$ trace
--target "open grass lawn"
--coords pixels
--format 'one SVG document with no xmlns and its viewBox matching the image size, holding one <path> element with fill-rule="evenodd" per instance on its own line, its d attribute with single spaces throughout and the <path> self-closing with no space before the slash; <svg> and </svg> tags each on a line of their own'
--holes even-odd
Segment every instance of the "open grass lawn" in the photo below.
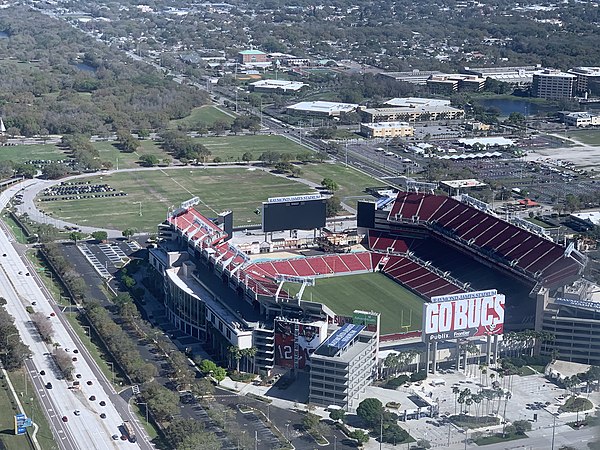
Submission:
<svg viewBox="0 0 600 450">
<path fill-rule="evenodd" d="M 519 434 L 515 433 L 507 434 L 503 437 L 502 433 L 497 433 L 492 435 L 479 438 L 475 440 L 475 443 L 480 446 L 493 444 L 525 438 L 529 438 L 526 434 Z"/>
<path fill-rule="evenodd" d="M 12 403 L 12 395 L 4 378 L 0 382 L 0 407 L 2 412 L 0 415 L 0 448 L 5 448 L 8 450 L 21 450 L 34 448 L 30 444 L 28 437 L 24 435 L 20 436 L 14 436 L 14 423 L 13 416 L 18 412 L 16 405 Z"/>
<path fill-rule="evenodd" d="M 118 191 L 123 191 L 129 195 L 119 197 L 99 198 L 45 202 L 37 202 L 40 208 L 56 217 L 82 225 L 111 228 L 121 230 L 130 227 L 134 227 L 141 231 L 155 232 L 157 224 L 165 220 L 168 208 L 197 195 L 202 202 L 194 208 L 210 217 L 215 217 L 217 213 L 230 209 L 234 212 L 234 220 L 237 225 L 260 223 L 260 216 L 255 215 L 254 210 L 269 197 L 302 194 L 310 191 L 306 186 L 287 178 L 277 177 L 263 171 L 243 168 L 212 168 L 208 169 L 196 168 L 181 168 L 183 169 L 128 172 L 85 178 L 92 183 L 107 183 Z M 142 217 L 139 216 L 139 205 L 135 202 L 142 202 Z"/>
<path fill-rule="evenodd" d="M 242 155 L 246 152 L 251 152 L 253 160 L 258 160 L 261 154 L 268 151 L 295 155 L 308 151 L 305 147 L 299 145 L 281 136 L 275 135 L 239 135 L 241 136 L 203 137 L 195 139 L 196 142 L 200 143 L 210 150 L 213 157 L 221 157 L 223 161 L 241 161 Z"/>
<path fill-rule="evenodd" d="M 20 144 L 21 145 L 9 146 L 4 146 L 0 147 L 0 161 L 5 161 L 9 160 L 16 163 L 20 163 L 32 160 L 55 160 L 69 159 L 67 154 L 55 145 L 51 144 L 34 144 L 30 145 Z"/>
<path fill-rule="evenodd" d="M 50 450 L 59 449 L 55 441 L 43 411 L 35 395 L 32 391 L 33 387 L 29 379 L 25 379 L 23 370 L 18 370 L 9 374 L 15 390 L 18 394 L 22 393 L 21 400 L 26 415 L 32 418 L 39 427 L 37 438 L 42 448 Z M 4 400 L 0 399 L 0 406 L 2 410 L 0 417 L 0 440 L 7 445 L 7 449 L 23 450 L 24 449 L 32 448 L 26 436 L 9 436 L 6 432 L 12 432 L 13 428 L 13 412 L 10 406 L 4 404 Z M 4 426 L 6 420 L 11 422 L 8 427 Z M 25 395 L 25 384 L 27 381 L 27 395 Z M 11 395 L 8 390 L 3 390 L 7 395 Z M 33 433 L 33 428 L 28 428 L 29 433 Z"/>
<path fill-rule="evenodd" d="M 384 275 L 379 273 L 366 273 L 368 274 L 350 275 L 317 279 L 314 287 L 306 287 L 303 296 L 303 300 L 320 302 L 328 306 L 339 315 L 352 316 L 354 309 L 371 310 L 381 313 L 381 334 L 389 334 L 402 332 L 409 331 L 422 329 L 422 316 L 423 300 Z M 299 290 L 299 285 L 286 283 L 284 288 L 293 294 Z"/>
<path fill-rule="evenodd" d="M 380 186 L 386 184 L 384 183 L 349 166 L 349 167 L 339 164 L 308 164 L 301 167 L 302 173 L 301 177 L 317 183 L 320 183 L 323 178 L 330 178 L 338 184 L 339 188 L 336 194 L 341 200 L 352 207 L 355 207 L 359 199 L 373 199 L 370 195 L 364 193 L 365 187 Z"/>
<path fill-rule="evenodd" d="M 137 152 L 131 153 L 123 153 L 115 146 L 116 142 L 94 142 L 93 144 L 99 153 L 101 161 L 109 161 L 113 164 L 113 168 L 119 168 L 119 169 L 140 167 L 139 162 L 141 156 L 149 154 L 155 155 L 161 161 L 165 158 L 170 157 L 159 145 L 157 142 L 150 140 L 141 140 L 139 143 L 141 148 Z"/>
<path fill-rule="evenodd" d="M 600 130 L 594 130 L 590 129 L 590 130 L 575 131 L 571 131 L 567 132 L 568 137 L 582 142 L 589 145 L 600 145 Z"/>
<path fill-rule="evenodd" d="M 205 105 L 193 109 L 190 115 L 183 118 L 170 121 L 169 128 L 176 128 L 180 125 L 191 128 L 193 128 L 203 124 L 209 127 L 216 121 L 220 119 L 225 121 L 228 123 L 232 123 L 234 119 L 233 113 L 223 111 L 221 108 L 210 105 Z"/>
</svg>

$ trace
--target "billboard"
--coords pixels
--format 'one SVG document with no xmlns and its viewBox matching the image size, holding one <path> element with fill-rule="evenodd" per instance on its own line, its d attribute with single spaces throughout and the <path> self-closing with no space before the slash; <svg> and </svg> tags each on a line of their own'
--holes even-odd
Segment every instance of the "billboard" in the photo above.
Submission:
<svg viewBox="0 0 600 450">
<path fill-rule="evenodd" d="M 598 302 L 589 301 L 573 299 L 561 298 L 555 298 L 554 303 L 559 305 L 563 305 L 570 306 L 577 308 L 581 308 L 592 309 L 596 311 L 600 311 L 600 303 Z"/>
<path fill-rule="evenodd" d="M 283 197 L 272 199 L 262 204 L 262 232 L 270 232 L 292 230 L 310 230 L 324 227 L 326 223 L 326 199 L 318 195 L 305 195 L 307 196 L 287 197 Z"/>
<path fill-rule="evenodd" d="M 379 321 L 380 314 L 375 312 L 363 311 L 359 310 L 355 310 L 353 313 L 353 318 L 352 323 L 354 324 L 365 325 L 366 329 L 373 332 L 378 332 L 380 319 Z"/>
<path fill-rule="evenodd" d="M 275 322 L 275 364 L 279 366 L 302 369 L 306 367 L 309 357 L 324 340 L 327 334 L 327 324 L 323 322 L 316 322 L 308 324 L 278 318 Z M 297 354 L 295 350 L 297 347 Z"/>
<path fill-rule="evenodd" d="M 423 320 L 423 341 L 460 339 L 476 336 L 499 335 L 503 333 L 505 296 L 492 290 L 465 293 L 431 298 L 431 303 L 424 303 Z"/>
</svg>

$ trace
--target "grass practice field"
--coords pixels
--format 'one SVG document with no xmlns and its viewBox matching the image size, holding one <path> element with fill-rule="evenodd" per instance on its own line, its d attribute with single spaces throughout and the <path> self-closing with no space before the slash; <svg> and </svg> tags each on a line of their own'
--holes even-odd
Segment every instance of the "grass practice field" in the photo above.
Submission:
<svg viewBox="0 0 600 450">
<path fill-rule="evenodd" d="M 287 154 L 297 155 L 298 153 L 307 152 L 306 148 L 287 139 L 281 136 L 275 135 L 239 135 L 241 136 L 204 137 L 193 139 L 197 142 L 203 145 L 210 151 L 212 157 L 219 156 L 224 161 L 241 161 L 242 155 L 246 152 L 252 153 L 252 160 L 258 160 L 262 153 L 270 151 Z"/>
<path fill-rule="evenodd" d="M 169 128 L 176 128 L 180 125 L 189 128 L 197 127 L 202 124 L 209 127 L 213 125 L 218 120 L 223 120 L 228 123 L 232 123 L 235 117 L 232 113 L 225 112 L 220 108 L 210 105 L 207 105 L 199 107 L 193 109 L 190 115 L 183 118 L 170 121 Z"/>
<path fill-rule="evenodd" d="M 127 196 L 43 202 L 37 200 L 38 207 L 54 216 L 77 224 L 122 230 L 129 227 L 134 227 L 141 231 L 155 232 L 157 224 L 165 220 L 168 208 L 197 195 L 202 201 L 195 208 L 209 217 L 215 217 L 217 213 L 230 209 L 234 212 L 234 223 L 240 226 L 251 223 L 260 224 L 260 217 L 253 212 L 261 203 L 270 197 L 300 194 L 311 192 L 308 187 L 291 179 L 275 176 L 261 170 L 242 168 L 206 168 L 191 168 L 116 173 L 112 175 L 95 176 L 78 181 L 89 181 L 93 184 L 108 184 L 116 190 L 126 192 Z M 139 206 L 138 202 L 142 202 L 142 217 L 139 216 Z"/>
<path fill-rule="evenodd" d="M 16 163 L 22 163 L 31 160 L 50 160 L 55 161 L 65 159 L 69 159 L 68 155 L 53 144 L 34 144 L 30 145 L 18 144 L 20 145 L 8 146 L 4 146 L 0 147 L 0 161 L 12 161 Z"/>
<path fill-rule="evenodd" d="M 600 145 L 600 130 L 580 130 L 582 131 L 576 130 L 578 131 L 569 131 L 568 134 L 569 137 L 589 145 Z"/>
<path fill-rule="evenodd" d="M 384 275 L 379 273 L 366 273 L 368 274 L 350 275 L 326 278 L 318 278 L 314 287 L 306 287 L 303 296 L 303 300 L 320 302 L 326 305 L 339 315 L 352 316 L 354 309 L 371 310 L 381 313 L 381 334 L 387 334 L 418 330 L 422 328 L 422 316 L 423 300 L 419 297 Z M 289 292 L 294 294 L 298 292 L 300 285 L 287 283 L 283 286 Z"/>
</svg>

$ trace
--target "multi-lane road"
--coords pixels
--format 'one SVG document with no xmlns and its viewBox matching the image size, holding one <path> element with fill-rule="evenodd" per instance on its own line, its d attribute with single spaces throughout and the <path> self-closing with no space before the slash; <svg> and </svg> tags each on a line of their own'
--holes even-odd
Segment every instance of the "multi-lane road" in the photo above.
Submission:
<svg viewBox="0 0 600 450">
<path fill-rule="evenodd" d="M 33 355 L 25 364 L 37 395 L 46 414 L 59 446 L 64 450 L 87 449 L 142 448 L 149 449 L 153 446 L 147 441 L 145 433 L 132 416 L 127 405 L 116 393 L 69 325 L 59 308 L 37 278 L 35 272 L 23 255 L 19 254 L 5 232 L 0 231 L 0 293 L 7 301 L 6 309 L 14 317 L 21 339 L 30 349 Z M 74 380 L 79 381 L 79 388 L 73 388 L 73 384 L 62 377 L 53 359 L 54 346 L 46 343 L 41 339 L 26 310 L 28 306 L 41 313 L 52 323 L 54 332 L 53 341 L 74 357 Z M 128 420 L 134 424 L 139 443 L 135 444 L 119 439 L 122 433 L 120 428 L 124 420 Z M 9 188 L 0 195 L 0 208 L 4 207 L 13 195 L 31 181 L 27 181 Z"/>
</svg>

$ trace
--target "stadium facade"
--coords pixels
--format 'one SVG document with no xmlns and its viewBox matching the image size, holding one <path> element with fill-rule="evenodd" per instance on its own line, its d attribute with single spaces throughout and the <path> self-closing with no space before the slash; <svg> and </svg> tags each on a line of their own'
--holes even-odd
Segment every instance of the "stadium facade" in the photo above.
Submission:
<svg viewBox="0 0 600 450">
<path fill-rule="evenodd" d="M 165 304 L 169 320 L 180 330 L 205 342 L 217 357 L 226 361 L 230 345 L 245 349 L 255 348 L 251 363 L 257 371 L 269 372 L 276 366 L 301 370 L 309 364 L 313 354 L 322 372 L 333 364 L 345 365 L 345 379 L 334 380 L 326 389 L 324 380 L 311 379 L 311 397 L 325 399 L 330 390 L 341 389 L 346 397 L 338 399 L 347 407 L 353 394 L 355 367 L 367 368 L 371 378 L 376 376 L 376 359 L 371 367 L 371 353 L 377 354 L 379 342 L 400 341 L 404 335 L 378 336 L 374 344 L 368 336 L 373 330 L 362 331 L 346 345 L 332 351 L 328 336 L 353 319 L 339 315 L 326 305 L 301 299 L 304 288 L 321 278 L 379 271 L 428 302 L 434 297 L 463 294 L 493 288 L 506 297 L 504 326 L 506 330 L 549 329 L 560 320 L 550 317 L 553 310 L 551 299 L 580 277 L 587 259 L 572 246 L 565 248 L 555 243 L 539 229 L 518 221 L 508 222 L 495 215 L 487 205 L 465 195 L 458 198 L 415 192 L 401 192 L 391 197 L 383 197 L 375 202 L 359 202 L 357 223 L 365 238 L 363 251 L 321 255 L 253 260 L 230 241 L 231 230 L 224 231 L 224 223 L 230 224 L 232 218 L 214 221 L 205 217 L 188 204 L 170 213 L 166 221 L 158 227 L 162 245 L 150 250 L 150 262 L 164 280 Z M 567 307 L 560 309 L 571 331 L 556 341 L 559 346 L 581 345 L 580 332 L 574 332 L 581 320 L 566 319 Z M 299 283 L 299 294 L 293 295 L 283 288 L 284 283 Z M 581 362 L 594 356 L 589 352 L 583 355 L 573 354 L 572 360 Z M 600 327 L 597 311 L 585 317 Z M 545 347 L 540 350 L 548 354 L 553 348 Z M 577 318 L 582 319 L 585 313 L 577 311 Z M 588 339 L 588 347 L 595 345 Z"/>
</svg>

